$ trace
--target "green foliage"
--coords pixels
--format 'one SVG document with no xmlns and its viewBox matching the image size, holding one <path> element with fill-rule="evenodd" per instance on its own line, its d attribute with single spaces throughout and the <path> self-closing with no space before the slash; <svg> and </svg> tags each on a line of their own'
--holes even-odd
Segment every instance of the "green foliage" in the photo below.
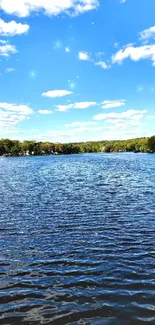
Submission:
<svg viewBox="0 0 155 325">
<path fill-rule="evenodd" d="M 148 151 L 152 153 L 154 153 L 155 151 L 155 136 L 153 136 L 149 138 L 148 141 Z"/>
<path fill-rule="evenodd" d="M 4 153 L 5 154 L 6 151 L 4 145 L 0 145 L 0 155 L 1 157 Z"/>
<path fill-rule="evenodd" d="M 18 140 L 14 140 L 16 141 L 13 141 L 13 146 L 12 144 L 11 150 L 10 150 L 13 155 L 19 155 L 22 150 L 21 145 L 21 144 Z"/>
<path fill-rule="evenodd" d="M 103 152 L 107 153 L 114 152 L 155 152 L 155 135 L 150 138 L 142 138 L 126 140 L 118 141 L 101 141 L 95 142 L 91 141 L 83 143 L 70 143 L 66 144 L 45 142 L 27 141 L 19 142 L 18 140 L 0 139 L 0 155 L 18 156 L 19 155 L 39 155 L 62 154 L 73 154 L 84 153 Z"/>
<path fill-rule="evenodd" d="M 110 153 L 112 151 L 112 147 L 109 145 L 105 145 L 103 148 L 103 152 L 108 153 Z M 116 149 L 116 151 L 117 151 L 117 150 Z"/>
<path fill-rule="evenodd" d="M 6 153 L 9 152 L 11 152 L 11 148 L 14 146 L 14 142 L 12 140 L 6 139 L 1 139 L 0 141 L 0 145 L 3 146 Z"/>
<path fill-rule="evenodd" d="M 26 153 L 33 154 L 31 153 L 35 151 L 36 143 L 35 141 L 29 141 L 26 140 L 21 144 L 22 148 L 22 152 L 24 153 Z"/>
</svg>

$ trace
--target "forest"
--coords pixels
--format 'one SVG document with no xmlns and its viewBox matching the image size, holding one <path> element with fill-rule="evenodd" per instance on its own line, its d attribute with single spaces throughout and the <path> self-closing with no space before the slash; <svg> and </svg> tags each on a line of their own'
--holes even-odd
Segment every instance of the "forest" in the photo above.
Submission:
<svg viewBox="0 0 155 325">
<path fill-rule="evenodd" d="M 12 156 L 35 155 L 41 155 L 64 154 L 68 154 L 91 153 L 96 153 L 103 152 L 107 153 L 116 152 L 132 152 L 139 153 L 137 152 L 146 153 L 155 153 L 155 135 L 148 138 L 140 138 L 125 140 L 101 141 L 95 141 L 76 143 L 60 143 L 42 142 L 30 141 L 24 140 L 26 141 L 21 142 L 17 140 L 4 139 L 0 139 L 0 156 L 5 156 L 7 157 Z"/>
</svg>

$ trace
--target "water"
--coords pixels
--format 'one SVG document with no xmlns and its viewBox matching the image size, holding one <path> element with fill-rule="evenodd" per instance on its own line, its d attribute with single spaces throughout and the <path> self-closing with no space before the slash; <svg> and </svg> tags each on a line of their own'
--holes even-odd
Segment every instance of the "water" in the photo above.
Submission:
<svg viewBox="0 0 155 325">
<path fill-rule="evenodd" d="M 82 155 L 39 157 L 0 158 L 0 324 L 12 325 L 47 324 L 59 325 L 63 324 L 110 325 L 126 325 L 155 324 L 155 155 L 139 154 L 88 154 Z"/>
</svg>

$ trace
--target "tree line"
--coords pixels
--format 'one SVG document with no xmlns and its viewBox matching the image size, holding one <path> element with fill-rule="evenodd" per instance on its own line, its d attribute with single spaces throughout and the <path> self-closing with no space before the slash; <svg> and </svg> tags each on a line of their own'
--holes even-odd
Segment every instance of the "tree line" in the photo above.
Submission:
<svg viewBox="0 0 155 325">
<path fill-rule="evenodd" d="M 55 143 L 47 142 L 25 141 L 21 142 L 17 140 L 4 139 L 0 139 L 0 156 L 11 156 L 34 155 L 40 155 L 63 154 L 69 154 L 88 153 L 107 152 L 105 153 L 116 152 L 134 152 L 155 153 L 155 136 L 148 138 L 140 138 L 127 140 L 101 141 L 93 141 L 77 143 Z"/>
</svg>

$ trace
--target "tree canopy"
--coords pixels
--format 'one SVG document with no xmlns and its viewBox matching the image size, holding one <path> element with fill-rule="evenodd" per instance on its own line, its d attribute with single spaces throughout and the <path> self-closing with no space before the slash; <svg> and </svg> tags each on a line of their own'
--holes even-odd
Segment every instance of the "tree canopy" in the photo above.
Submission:
<svg viewBox="0 0 155 325">
<path fill-rule="evenodd" d="M 98 142 L 93 141 L 77 143 L 58 143 L 42 142 L 30 141 L 24 140 L 26 141 L 21 142 L 17 140 L 3 139 L 0 140 L 0 155 L 12 156 L 31 155 L 39 155 L 62 154 L 70 154 L 104 152 L 108 153 L 113 152 L 142 152 L 155 153 L 155 136 L 153 136 L 149 138 L 140 138 L 127 140 L 101 141 L 96 141 Z"/>
<path fill-rule="evenodd" d="M 148 150 L 153 153 L 155 152 L 155 136 L 153 136 L 149 138 L 148 141 Z"/>
</svg>

